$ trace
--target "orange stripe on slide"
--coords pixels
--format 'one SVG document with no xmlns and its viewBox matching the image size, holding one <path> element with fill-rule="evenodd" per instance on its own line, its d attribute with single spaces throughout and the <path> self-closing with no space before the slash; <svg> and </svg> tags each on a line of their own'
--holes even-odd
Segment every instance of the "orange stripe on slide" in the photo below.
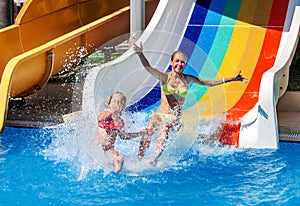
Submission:
<svg viewBox="0 0 300 206">
<path fill-rule="evenodd" d="M 243 71 L 243 75 L 252 76 L 261 48 L 265 34 L 265 29 L 259 27 L 259 29 L 264 31 L 254 35 L 250 35 L 252 30 L 257 30 L 257 27 L 253 27 L 249 22 L 255 22 L 255 19 L 262 19 L 260 15 L 255 15 L 257 8 L 257 0 L 243 0 L 241 4 L 238 16 L 235 24 L 229 45 L 227 46 L 227 50 L 222 63 L 220 66 L 217 77 L 223 77 L 234 76 L 237 72 L 236 68 L 242 68 L 238 66 L 242 63 L 252 63 L 251 69 Z M 197 103 L 201 109 L 200 114 L 201 118 L 209 118 L 213 115 L 222 113 L 223 114 L 237 102 L 246 89 L 247 85 L 236 83 L 231 83 L 229 84 L 225 84 L 221 86 L 208 88 L 207 92 L 203 96 Z M 213 45 L 220 50 L 220 44 L 217 40 Z M 271 6 L 268 2 L 269 9 L 267 9 L 268 19 L 271 11 Z M 249 56 L 249 48 L 255 51 L 251 52 L 256 55 Z M 219 26 L 218 30 L 221 31 L 228 28 Z M 255 44 L 248 40 L 255 37 Z M 211 50 L 209 55 L 212 56 L 215 51 Z M 223 33 L 218 31 L 217 35 L 221 35 Z M 248 61 L 244 61 L 246 55 Z M 222 38 L 215 38 L 220 40 L 222 42 Z M 229 17 L 223 16 L 224 19 Z M 267 21 L 265 25 L 269 22 L 267 18 Z M 251 47 L 247 44 L 251 43 Z M 259 0 L 261 5 L 261 0 Z M 210 102 L 210 104 L 206 103 Z M 263 0 L 266 1 L 270 0 Z"/>
</svg>

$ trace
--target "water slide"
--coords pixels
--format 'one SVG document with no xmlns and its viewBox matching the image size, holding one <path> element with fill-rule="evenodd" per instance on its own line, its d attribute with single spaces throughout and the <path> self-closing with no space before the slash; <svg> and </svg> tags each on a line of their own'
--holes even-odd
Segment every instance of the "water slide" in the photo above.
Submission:
<svg viewBox="0 0 300 206">
<path fill-rule="evenodd" d="M 97 48 L 109 40 L 124 34 L 129 34 L 130 24 L 129 8 L 130 0 L 124 0 L 59 0 L 51 1 L 47 0 L 27 0 L 18 15 L 15 24 L 6 28 L 0 30 L 0 93 L 0 130 L 2 131 L 5 123 L 8 101 L 12 97 L 24 97 L 39 91 L 48 81 L 50 77 L 54 75 L 62 69 L 76 67 L 82 58 L 92 53 Z M 150 0 L 146 2 L 146 23 L 149 21 L 157 5 L 157 0 Z"/>
<path fill-rule="evenodd" d="M 233 82 L 210 88 L 192 84 L 185 102 L 183 115 L 186 119 L 185 123 L 194 125 L 195 131 L 199 128 L 198 124 L 211 122 L 211 131 L 214 126 L 213 122 L 218 122 L 218 129 L 214 131 L 218 139 L 222 144 L 246 148 L 278 148 L 279 141 L 276 105 L 278 100 L 286 90 L 288 82 L 289 67 L 297 45 L 299 35 L 300 15 L 300 0 L 184 0 L 166 0 L 160 2 L 151 21 L 137 42 L 143 41 L 144 52 L 152 65 L 164 71 L 170 69 L 169 64 L 170 57 L 174 50 L 181 49 L 187 54 L 188 60 L 184 73 L 192 74 L 205 79 L 211 79 L 234 76 L 240 69 L 244 76 L 248 78 L 248 83 Z M 104 108 L 108 96 L 115 91 L 122 91 L 127 97 L 128 111 L 132 113 L 148 113 L 159 106 L 160 98 L 159 82 L 145 71 L 131 47 L 125 54 L 110 63 L 93 68 L 87 77 L 83 93 L 83 113 L 95 119 L 98 112 Z"/>
</svg>

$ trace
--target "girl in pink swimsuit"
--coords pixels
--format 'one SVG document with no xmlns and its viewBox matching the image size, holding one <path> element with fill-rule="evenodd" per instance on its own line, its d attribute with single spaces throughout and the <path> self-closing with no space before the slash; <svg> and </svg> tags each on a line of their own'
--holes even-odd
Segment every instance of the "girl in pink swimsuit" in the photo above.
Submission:
<svg viewBox="0 0 300 206">
<path fill-rule="evenodd" d="M 109 111 L 104 111 L 99 114 L 97 118 L 98 122 L 98 126 L 97 131 L 95 137 L 105 153 L 113 155 L 113 164 L 115 168 L 115 172 L 117 173 L 121 171 L 124 160 L 124 157 L 114 148 L 117 136 L 118 136 L 122 139 L 128 140 L 139 136 L 143 133 L 137 132 L 139 133 L 127 133 L 123 131 L 124 123 L 123 119 L 121 117 L 122 111 L 124 110 L 126 103 L 126 97 L 122 93 L 118 92 L 111 95 L 108 102 Z"/>
</svg>

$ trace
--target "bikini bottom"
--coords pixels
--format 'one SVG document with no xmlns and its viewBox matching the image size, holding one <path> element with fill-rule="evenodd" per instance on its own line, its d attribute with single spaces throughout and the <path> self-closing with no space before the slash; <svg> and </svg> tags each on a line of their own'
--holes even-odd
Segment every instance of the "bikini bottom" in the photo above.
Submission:
<svg viewBox="0 0 300 206">
<path fill-rule="evenodd" d="M 179 116 L 179 117 L 173 114 L 170 114 L 158 112 L 152 112 L 152 114 L 150 116 L 151 119 L 155 118 L 155 116 L 158 116 L 163 123 L 167 123 L 168 124 L 172 127 L 174 126 L 178 126 L 182 124 L 181 121 L 181 116 Z"/>
</svg>

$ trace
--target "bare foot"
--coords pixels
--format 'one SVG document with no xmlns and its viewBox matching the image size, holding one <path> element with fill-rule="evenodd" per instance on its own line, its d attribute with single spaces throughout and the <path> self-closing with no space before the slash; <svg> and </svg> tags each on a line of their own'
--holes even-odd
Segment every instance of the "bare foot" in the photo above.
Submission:
<svg viewBox="0 0 300 206">
<path fill-rule="evenodd" d="M 138 155 L 138 160 L 142 160 L 143 156 L 142 155 Z"/>
<path fill-rule="evenodd" d="M 116 158 L 115 157 L 114 162 L 115 172 L 117 173 L 121 171 L 124 160 L 125 159 L 121 156 L 120 156 Z"/>
<path fill-rule="evenodd" d="M 150 160 L 150 164 L 154 166 L 158 165 L 157 164 L 158 159 L 156 158 L 154 158 L 151 162 Z"/>
</svg>

